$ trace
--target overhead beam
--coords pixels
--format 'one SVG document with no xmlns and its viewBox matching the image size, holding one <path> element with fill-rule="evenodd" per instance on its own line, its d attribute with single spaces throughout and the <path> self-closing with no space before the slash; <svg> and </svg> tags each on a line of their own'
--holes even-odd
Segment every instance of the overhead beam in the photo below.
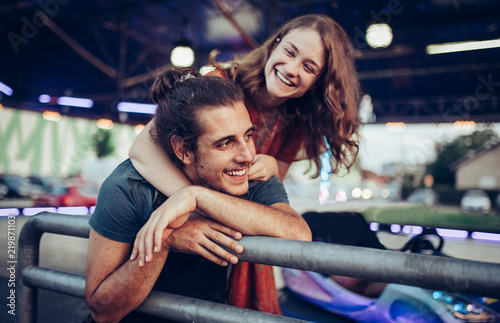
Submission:
<svg viewBox="0 0 500 323">
<path fill-rule="evenodd" d="M 59 27 L 46 15 L 46 26 L 51 30 L 69 46 L 77 53 L 109 77 L 115 79 L 117 75 L 117 71 L 110 66 L 106 64 L 96 57 L 65 32 Z"/>
<path fill-rule="evenodd" d="M 172 68 L 172 64 L 166 64 L 162 66 L 155 69 L 142 74 L 136 75 L 123 80 L 121 83 L 121 87 L 124 89 L 142 83 L 144 83 L 150 80 L 155 78 L 169 69 Z"/>
<path fill-rule="evenodd" d="M 419 76 L 437 74 L 475 71 L 496 69 L 500 68 L 500 63 L 480 63 L 476 64 L 464 64 L 445 66 L 436 66 L 417 68 L 409 68 L 391 69 L 360 72 L 358 74 L 360 80 L 389 78 L 407 76 Z"/>
<path fill-rule="evenodd" d="M 254 49 L 258 47 L 258 45 L 252 37 L 241 27 L 232 14 L 226 4 L 221 0 L 212 0 L 213 2 L 222 14 L 227 21 L 234 27 L 247 46 L 251 49 Z"/>
</svg>

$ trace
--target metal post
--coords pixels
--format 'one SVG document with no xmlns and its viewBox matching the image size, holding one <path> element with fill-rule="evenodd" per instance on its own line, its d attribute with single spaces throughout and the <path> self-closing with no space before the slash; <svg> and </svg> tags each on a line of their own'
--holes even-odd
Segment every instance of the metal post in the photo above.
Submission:
<svg viewBox="0 0 500 323">
<path fill-rule="evenodd" d="M 75 216 L 69 216 L 47 213 L 41 213 L 36 215 L 26 222 L 21 231 L 19 238 L 18 261 L 18 271 L 19 283 L 16 287 L 18 292 L 19 299 L 18 300 L 18 322 L 26 323 L 31 322 L 36 322 L 37 297 L 38 293 L 37 289 L 24 282 L 24 274 L 27 269 L 39 265 L 39 257 L 40 241 L 44 232 L 54 233 L 74 236 L 88 238 L 90 229 L 88 225 L 89 217 Z"/>
</svg>

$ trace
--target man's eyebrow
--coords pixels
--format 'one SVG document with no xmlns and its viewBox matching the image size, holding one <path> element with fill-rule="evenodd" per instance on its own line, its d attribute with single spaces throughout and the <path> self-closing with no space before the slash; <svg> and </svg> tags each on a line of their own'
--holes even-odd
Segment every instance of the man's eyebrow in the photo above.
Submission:
<svg viewBox="0 0 500 323">
<path fill-rule="evenodd" d="M 236 138 L 236 136 L 234 135 L 228 135 L 230 136 L 226 136 L 217 140 L 212 143 L 213 146 L 216 146 L 227 140 L 231 140 Z"/>
<path fill-rule="evenodd" d="M 231 140 L 236 138 L 236 135 L 229 135 L 224 137 L 223 137 L 217 140 L 212 143 L 213 146 L 216 146 L 223 142 L 227 140 Z M 248 128 L 248 129 L 245 133 L 245 134 L 247 133 L 255 130 L 255 126 L 252 125 L 252 126 Z"/>
</svg>

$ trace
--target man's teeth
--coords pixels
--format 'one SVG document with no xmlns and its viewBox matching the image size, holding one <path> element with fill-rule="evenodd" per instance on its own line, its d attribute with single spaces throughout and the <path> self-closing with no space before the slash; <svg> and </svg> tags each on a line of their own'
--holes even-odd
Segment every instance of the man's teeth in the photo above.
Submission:
<svg viewBox="0 0 500 323">
<path fill-rule="evenodd" d="M 226 172 L 228 175 L 233 176 L 241 176 L 245 174 L 246 170 L 244 169 L 245 170 L 235 171 L 230 171 Z"/>
<path fill-rule="evenodd" d="M 276 75 L 280 81 L 281 80 L 284 83 L 290 86 L 291 86 L 294 84 L 287 79 L 278 71 L 276 71 Z"/>
</svg>

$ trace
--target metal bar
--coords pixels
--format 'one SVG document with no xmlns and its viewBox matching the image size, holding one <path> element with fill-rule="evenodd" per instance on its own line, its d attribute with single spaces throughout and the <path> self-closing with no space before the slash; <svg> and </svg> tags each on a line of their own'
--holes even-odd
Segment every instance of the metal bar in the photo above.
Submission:
<svg viewBox="0 0 500 323">
<path fill-rule="evenodd" d="M 185 322 L 203 322 L 212 323 L 253 322 L 305 322 L 305 321 L 293 319 L 287 317 L 269 314 L 222 304 L 167 293 L 152 291 L 146 299 L 135 311 L 164 318 Z M 39 267 L 32 267 L 25 270 L 23 282 L 35 288 L 41 288 L 77 297 L 84 298 L 85 278 L 84 276 L 77 275 Z"/>
<path fill-rule="evenodd" d="M 385 250 L 312 242 L 305 242 L 266 237 L 253 236 L 242 238 L 240 242 L 246 250 L 238 256 L 241 260 L 259 263 L 312 271 L 367 279 L 373 281 L 403 284 L 438 290 L 468 293 L 481 296 L 500 298 L 500 264 L 472 261 L 446 257 L 407 253 Z M 272 248 L 263 248 L 263 246 L 272 246 Z"/>
<path fill-rule="evenodd" d="M 253 236 L 240 239 L 245 251 L 238 256 L 242 261 L 246 261 L 332 274 L 368 279 L 374 281 L 396 283 L 417 286 L 425 288 L 472 294 L 496 298 L 500 298 L 500 264 L 487 263 L 450 258 L 357 247 L 310 242 L 305 242 L 266 237 Z M 66 279 L 55 278 L 49 274 L 38 275 L 45 272 L 38 268 L 39 244 L 43 232 L 69 235 L 86 238 L 89 234 L 88 217 L 42 213 L 33 217 L 24 225 L 19 238 L 19 275 L 20 279 L 19 290 L 19 322 L 32 322 L 36 321 L 37 288 L 54 288 L 62 292 L 68 288 L 75 290 L 81 287 L 82 281 L 74 281 L 71 288 L 67 284 Z M 143 308 L 148 311 L 154 307 L 155 315 L 166 310 L 173 311 L 161 297 L 162 301 L 152 301 Z M 196 313 L 197 300 L 176 297 L 179 306 Z M 218 316 L 213 303 L 210 303 L 210 315 Z M 238 318 L 247 314 L 237 313 Z M 186 312 L 180 311 L 177 315 L 184 315 Z M 73 277 L 66 274 L 59 277 Z M 219 316 L 215 321 L 221 322 Z"/>
</svg>

